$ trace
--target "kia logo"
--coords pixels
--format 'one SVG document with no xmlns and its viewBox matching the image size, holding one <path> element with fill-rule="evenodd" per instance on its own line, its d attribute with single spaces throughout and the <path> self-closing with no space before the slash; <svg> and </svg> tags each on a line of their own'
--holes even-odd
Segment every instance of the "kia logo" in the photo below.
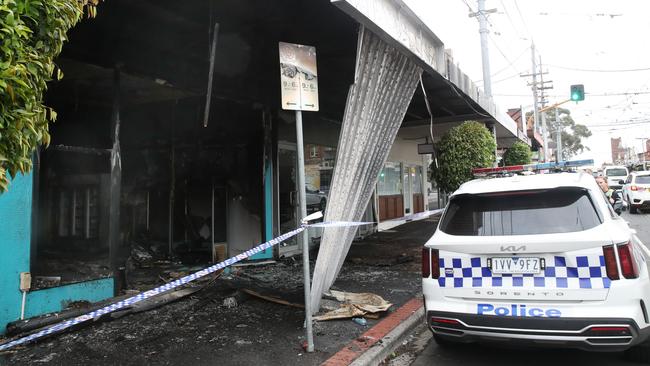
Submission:
<svg viewBox="0 0 650 366">
<path fill-rule="evenodd" d="M 513 245 L 509 246 L 502 246 L 500 247 L 500 251 L 505 252 L 513 252 L 524 251 L 526 250 L 526 246 L 524 245 L 517 247 Z"/>
</svg>

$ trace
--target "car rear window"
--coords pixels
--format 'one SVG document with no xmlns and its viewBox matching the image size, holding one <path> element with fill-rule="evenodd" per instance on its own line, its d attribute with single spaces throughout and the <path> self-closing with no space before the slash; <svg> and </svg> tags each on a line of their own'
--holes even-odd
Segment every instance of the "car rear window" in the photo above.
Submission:
<svg viewBox="0 0 650 366">
<path fill-rule="evenodd" d="M 636 176 L 635 181 L 636 184 L 650 184 L 650 175 L 646 175 L 642 176 Z"/>
<path fill-rule="evenodd" d="M 607 169 L 606 172 L 606 176 L 625 176 L 628 174 L 626 170 L 624 169 Z"/>
<path fill-rule="evenodd" d="M 554 189 L 542 190 L 492 193 L 488 194 L 466 194 L 455 196 L 451 200 L 440 225 L 440 230 L 451 235 L 479 236 L 518 235 L 543 234 L 577 232 L 593 228 L 602 222 L 590 198 L 587 190 L 580 188 L 563 187 Z"/>
</svg>

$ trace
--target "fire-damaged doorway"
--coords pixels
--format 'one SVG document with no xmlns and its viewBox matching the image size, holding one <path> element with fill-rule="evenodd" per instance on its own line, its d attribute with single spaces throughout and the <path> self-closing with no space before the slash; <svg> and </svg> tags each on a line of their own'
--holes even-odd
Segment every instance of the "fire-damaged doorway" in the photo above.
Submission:
<svg viewBox="0 0 650 366">
<path fill-rule="evenodd" d="M 131 78 L 123 76 L 120 80 L 122 91 L 120 140 L 121 148 L 121 179 L 119 241 L 117 247 L 109 248 L 109 204 L 111 164 L 110 158 L 111 92 L 105 96 L 95 92 L 97 87 L 74 82 L 74 76 L 52 88 L 47 102 L 59 111 L 59 119 L 52 129 L 52 146 L 42 152 L 38 177 L 38 199 L 36 204 L 37 230 L 34 242 L 33 274 L 36 278 L 60 284 L 85 280 L 111 275 L 110 252 L 114 252 L 120 267 L 128 257 L 146 266 L 159 259 L 188 264 L 203 264 L 247 249 L 262 239 L 263 213 L 264 111 L 223 102 L 214 109 L 220 120 L 204 128 L 200 122 L 201 98 L 191 98 L 141 102 L 136 96 L 128 96 Z M 77 89 L 79 94 L 65 90 L 71 87 Z M 71 76 L 78 70 L 68 69 Z M 160 88 L 152 82 L 151 88 Z"/>
<path fill-rule="evenodd" d="M 207 1 L 191 6 L 171 1 L 161 2 L 114 0 L 100 4 L 97 19 L 85 21 L 72 31 L 58 63 L 65 75 L 61 82 L 52 83 L 45 102 L 60 114 L 51 128 L 52 144 L 39 153 L 35 183 L 34 216 L 31 270 L 43 287 L 116 276 L 116 284 L 133 286 L 133 269 L 182 264 L 186 270 L 238 254 L 299 224 L 292 205 L 298 204 L 288 167 L 295 168 L 295 155 L 280 147 L 278 140 L 293 142 L 295 137 L 278 136 L 280 130 L 291 130 L 289 121 L 280 113 L 278 41 L 312 44 L 319 49 L 319 70 L 325 81 L 321 86 L 321 112 L 305 116 L 305 141 L 309 144 L 334 146 L 349 84 L 353 77 L 357 25 L 326 0 L 307 5 L 297 1 L 285 0 L 272 4 L 254 1 L 230 2 Z M 326 203 L 328 180 L 322 177 L 312 189 L 313 209 L 323 209 Z M 290 245 L 284 250 L 269 250 L 252 259 L 262 259 L 294 254 Z M 328 21 L 302 19 L 301 14 L 315 11 L 332 15 Z M 319 161 L 313 166 L 329 174 L 331 167 Z M 315 147 L 313 160 L 320 158 Z"/>
</svg>

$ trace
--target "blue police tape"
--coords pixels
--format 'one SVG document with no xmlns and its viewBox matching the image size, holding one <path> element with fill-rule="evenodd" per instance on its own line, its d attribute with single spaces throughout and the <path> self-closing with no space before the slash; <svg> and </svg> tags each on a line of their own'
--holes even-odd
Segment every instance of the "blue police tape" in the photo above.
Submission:
<svg viewBox="0 0 650 366">
<path fill-rule="evenodd" d="M 428 217 L 442 212 L 444 210 L 442 209 L 438 209 L 434 210 L 430 210 L 414 214 L 413 214 L 398 218 L 385 221 L 383 222 L 400 221 L 411 221 L 420 219 Z"/>
<path fill-rule="evenodd" d="M 56 333 L 84 322 L 98 318 L 109 313 L 122 309 L 144 300 L 188 283 L 220 270 L 274 246 L 304 231 L 309 227 L 343 227 L 358 226 L 370 224 L 375 224 L 375 222 L 363 222 L 334 221 L 330 222 L 324 222 L 306 225 L 305 223 L 300 227 L 271 240 L 261 244 L 238 255 L 194 273 L 171 282 L 102 308 L 74 318 L 54 325 L 36 333 L 14 340 L 0 344 L 0 351 L 4 351 L 19 345 Z M 435 210 L 407 216 L 396 220 L 407 220 L 431 215 L 442 210 Z"/>
<path fill-rule="evenodd" d="M 54 325 L 38 332 L 0 345 L 0 352 L 14 347 L 58 332 L 87 321 L 98 318 L 104 315 L 132 305 L 141 301 L 186 284 L 231 265 L 274 246 L 304 231 L 310 225 L 305 225 L 259 245 L 238 255 L 194 273 L 153 289 L 115 303 L 94 311 Z M 351 222 L 347 226 L 353 226 Z"/>
</svg>

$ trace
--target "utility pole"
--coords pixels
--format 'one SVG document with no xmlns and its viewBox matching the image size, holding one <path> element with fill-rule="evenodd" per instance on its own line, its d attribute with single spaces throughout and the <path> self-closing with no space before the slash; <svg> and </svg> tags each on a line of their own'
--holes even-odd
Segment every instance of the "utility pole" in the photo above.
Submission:
<svg viewBox="0 0 650 366">
<path fill-rule="evenodd" d="M 557 161 L 559 162 L 563 160 L 562 155 L 562 128 L 559 119 L 559 115 L 558 108 L 555 108 L 555 121 L 557 137 L 557 146 L 556 151 Z"/>
<path fill-rule="evenodd" d="M 543 107 L 547 102 L 545 98 L 544 90 L 554 88 L 551 86 L 548 87 L 544 85 L 553 81 L 543 81 L 543 75 L 548 74 L 548 72 L 544 72 L 541 67 L 541 57 L 540 60 L 540 67 L 538 72 L 537 56 L 536 56 L 534 43 L 531 43 L 532 63 L 532 72 L 529 74 L 523 74 L 519 77 L 532 77 L 532 82 L 528 84 L 531 88 L 533 95 L 533 102 L 534 132 L 538 132 L 542 135 L 543 143 L 542 151 L 543 161 L 548 161 L 547 136 L 547 132 L 545 115 L 542 113 L 544 109 Z M 540 80 L 538 83 L 538 76 Z M 541 103 L 542 108 L 539 107 Z"/>
<path fill-rule="evenodd" d="M 542 108 L 546 106 L 547 101 L 546 99 L 545 90 L 554 88 L 552 86 L 546 87 L 544 83 L 549 83 L 553 81 L 544 81 L 544 74 L 546 74 L 543 70 L 542 61 L 541 62 L 541 55 L 539 59 L 540 74 L 540 86 L 535 88 L 540 91 L 540 97 Z M 541 117 L 542 125 L 543 148 L 544 154 L 544 162 L 549 161 L 548 152 L 548 139 L 550 136 L 546 120 L 546 114 L 542 113 Z"/>
<path fill-rule="evenodd" d="M 537 68 L 536 61 L 535 48 L 534 43 L 531 43 L 532 63 L 532 87 L 534 106 L 533 104 L 534 110 L 534 132 L 537 132 L 539 128 L 539 113 L 538 111 L 539 107 L 537 95 Z M 528 74 L 523 76 L 529 76 Z"/>
<path fill-rule="evenodd" d="M 488 45 L 488 36 L 489 30 L 487 26 L 487 14 L 494 13 L 498 10 L 496 9 L 485 10 L 485 0 L 477 0 L 478 7 L 478 11 L 474 13 L 470 13 L 468 17 L 477 17 L 479 22 L 479 29 L 481 44 L 482 64 L 484 91 L 485 95 L 489 98 L 492 98 L 491 83 L 491 78 Z"/>
<path fill-rule="evenodd" d="M 484 91 L 485 96 L 490 100 L 492 97 L 490 64 L 489 60 L 488 39 L 489 30 L 487 26 L 488 23 L 487 18 L 488 14 L 497 12 L 497 9 L 485 10 L 485 0 L 477 0 L 478 7 L 478 11 L 474 13 L 470 13 L 468 17 L 474 17 L 478 18 L 479 24 L 479 29 L 481 45 L 483 79 Z M 491 128 L 495 143 L 495 150 L 494 152 L 495 156 L 494 167 L 498 166 L 498 144 L 495 124 Z"/>
</svg>

